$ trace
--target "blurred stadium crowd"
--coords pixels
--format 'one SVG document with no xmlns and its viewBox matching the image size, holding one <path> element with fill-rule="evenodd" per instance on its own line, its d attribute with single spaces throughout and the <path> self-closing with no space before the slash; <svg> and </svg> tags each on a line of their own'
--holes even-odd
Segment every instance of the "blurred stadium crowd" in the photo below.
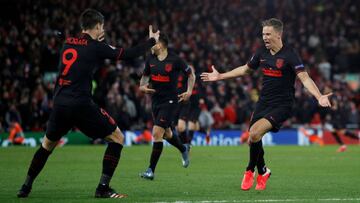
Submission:
<svg viewBox="0 0 360 203">
<path fill-rule="evenodd" d="M 89 7 L 97 9 L 105 15 L 106 41 L 113 45 L 127 47 L 146 40 L 148 24 L 152 24 L 170 36 L 170 47 L 180 54 L 189 64 L 193 64 L 198 74 L 209 69 L 210 65 L 214 64 L 222 72 L 246 63 L 255 49 L 262 45 L 261 32 L 261 21 L 270 17 L 276 17 L 282 19 L 285 25 L 284 42 L 294 47 L 300 54 L 311 76 L 323 93 L 334 92 L 333 100 L 338 108 L 333 111 L 318 108 L 317 101 L 298 83 L 296 87 L 296 103 L 293 117 L 284 126 L 309 123 L 321 123 L 332 120 L 335 111 L 343 113 L 348 124 L 359 125 L 360 91 L 352 88 L 339 76 L 345 73 L 360 73 L 360 21 L 359 14 L 360 2 L 355 0 L 337 0 L 333 1 L 319 0 L 281 0 L 277 1 L 267 0 L 252 1 L 238 0 L 179 0 L 175 1 L 155 0 L 109 0 L 105 1 L 85 0 L 80 1 L 60 0 L 39 1 L 31 0 L 7 1 L 1 3 L 1 11 L 4 15 L 0 19 L 0 131 L 6 131 L 11 121 L 19 121 L 26 131 L 43 131 L 46 127 L 46 122 L 52 107 L 52 94 L 62 40 L 59 32 L 66 36 L 79 33 L 78 18 L 83 10 Z M 141 129 L 151 124 L 151 98 L 139 92 L 138 86 L 143 67 L 144 57 L 130 61 L 104 61 L 95 77 L 93 90 L 95 101 L 112 115 L 122 129 Z M 258 96 L 261 83 L 261 75 L 257 73 L 241 78 L 209 84 L 202 84 L 206 102 L 202 110 L 211 112 L 215 122 L 213 128 L 239 128 L 246 126 Z"/>
</svg>

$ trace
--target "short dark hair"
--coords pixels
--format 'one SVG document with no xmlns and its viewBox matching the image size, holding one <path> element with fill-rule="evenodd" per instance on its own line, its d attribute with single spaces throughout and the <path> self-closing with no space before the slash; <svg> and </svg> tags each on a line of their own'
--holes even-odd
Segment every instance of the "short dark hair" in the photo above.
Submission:
<svg viewBox="0 0 360 203">
<path fill-rule="evenodd" d="M 160 33 L 159 40 L 159 42 L 164 43 L 162 44 L 166 47 L 168 47 L 169 39 L 169 38 L 166 34 L 162 33 Z"/>
<path fill-rule="evenodd" d="M 103 24 L 104 22 L 104 17 L 99 11 L 92 9 L 89 8 L 84 11 L 83 12 L 80 17 L 80 23 L 81 29 L 86 30 L 94 28 L 98 23 Z"/>
<path fill-rule="evenodd" d="M 280 20 L 276 18 L 269 18 L 271 19 L 264 20 L 262 23 L 262 27 L 268 26 L 272 26 L 273 27 L 275 31 L 279 32 L 283 32 L 283 22 Z"/>
</svg>

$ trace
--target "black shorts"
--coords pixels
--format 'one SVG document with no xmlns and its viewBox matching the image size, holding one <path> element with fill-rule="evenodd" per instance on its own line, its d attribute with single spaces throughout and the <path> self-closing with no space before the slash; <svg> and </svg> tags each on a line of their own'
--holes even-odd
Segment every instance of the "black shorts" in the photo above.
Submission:
<svg viewBox="0 0 360 203">
<path fill-rule="evenodd" d="M 109 135 L 114 132 L 117 127 L 115 120 L 103 109 L 98 107 L 95 103 L 89 103 L 80 105 L 73 106 L 69 106 L 55 105 L 51 113 L 47 127 L 46 135 L 49 140 L 54 141 L 58 141 L 62 136 L 66 135 L 69 130 L 75 126 L 83 133 L 87 136 L 93 138 L 103 138 Z"/>
<path fill-rule="evenodd" d="M 258 102 L 256 105 L 255 110 L 252 115 L 249 128 L 257 121 L 263 118 L 267 119 L 272 125 L 273 128 L 269 131 L 274 132 L 278 132 L 280 129 L 282 125 L 291 115 L 292 108 L 287 106 L 269 106 Z"/>
<path fill-rule="evenodd" d="M 201 113 L 201 110 L 198 104 L 197 105 L 193 105 L 191 102 L 188 118 L 188 122 L 189 121 L 196 123 L 198 121 L 200 113 Z"/>
<path fill-rule="evenodd" d="M 188 121 L 189 117 L 190 103 L 191 102 L 182 102 L 178 104 L 177 117 L 176 115 L 177 120 L 181 119 L 185 121 Z"/>
<path fill-rule="evenodd" d="M 152 106 L 152 112 L 153 116 L 154 124 L 155 125 L 159 126 L 165 129 L 171 127 L 174 123 L 176 115 L 177 109 L 178 111 L 178 106 L 177 101 L 173 100 L 167 100 L 161 103 L 153 103 Z"/>
</svg>

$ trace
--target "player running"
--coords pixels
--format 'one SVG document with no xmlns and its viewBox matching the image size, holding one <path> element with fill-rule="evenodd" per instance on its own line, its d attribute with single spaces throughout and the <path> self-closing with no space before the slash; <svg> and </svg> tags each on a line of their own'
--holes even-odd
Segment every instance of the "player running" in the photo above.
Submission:
<svg viewBox="0 0 360 203">
<path fill-rule="evenodd" d="M 346 125 L 348 121 L 349 110 L 347 109 L 345 105 L 345 101 L 340 98 L 339 99 L 335 99 L 332 101 L 333 105 L 331 109 L 331 125 L 325 125 L 328 130 L 330 130 L 332 135 L 336 141 L 340 146 L 337 151 L 338 152 L 344 152 L 347 150 L 347 146 L 343 141 L 341 137 L 341 136 L 345 136 L 355 140 L 360 141 L 360 137 L 346 128 Z M 350 105 L 355 105 L 355 104 L 351 102 Z M 359 134 L 360 136 L 360 131 Z"/>
<path fill-rule="evenodd" d="M 283 23 L 278 19 L 272 18 L 262 22 L 262 36 L 265 46 L 258 48 L 247 64 L 238 67 L 228 72 L 220 74 L 213 66 L 213 72 L 209 73 L 203 73 L 201 76 L 204 81 L 214 81 L 227 79 L 245 75 L 253 70 L 260 68 L 263 74 L 262 90 L 250 123 L 249 135 L 250 137 L 250 159 L 243 178 L 241 186 L 241 190 L 248 190 L 253 186 L 255 174 L 255 166 L 258 170 L 256 190 L 264 190 L 271 173 L 269 168 L 265 166 L 264 151 L 261 138 L 269 131 L 278 132 L 283 122 L 290 117 L 294 100 L 294 85 L 296 76 L 300 79 L 302 83 L 317 100 L 320 106 L 325 107 L 330 107 L 331 105 L 328 98 L 331 94 L 322 95 L 312 79 L 309 76 L 304 67 L 303 63 L 293 48 L 283 44 L 282 40 L 283 28 Z"/>
<path fill-rule="evenodd" d="M 191 68 L 178 56 L 175 53 L 168 51 L 168 38 L 165 34 L 160 34 L 159 41 L 152 49 L 154 55 L 149 56 L 146 61 L 145 68 L 140 83 L 140 90 L 146 93 L 152 94 L 152 110 L 154 122 L 153 131 L 154 142 L 150 159 L 150 163 L 148 168 L 145 172 L 140 174 L 141 178 L 152 180 L 154 179 L 154 174 L 157 163 L 161 155 L 163 148 L 163 138 L 165 138 L 169 143 L 177 148 L 181 152 L 183 161 L 183 167 L 188 167 L 189 163 L 189 159 L 188 155 L 189 149 L 189 145 L 183 145 L 177 136 L 173 136 L 171 128 L 175 118 L 175 112 L 178 107 L 178 102 L 187 101 L 191 95 L 195 80 L 194 74 Z M 187 90 L 178 96 L 177 90 L 177 80 L 180 72 L 188 75 Z"/>
</svg>

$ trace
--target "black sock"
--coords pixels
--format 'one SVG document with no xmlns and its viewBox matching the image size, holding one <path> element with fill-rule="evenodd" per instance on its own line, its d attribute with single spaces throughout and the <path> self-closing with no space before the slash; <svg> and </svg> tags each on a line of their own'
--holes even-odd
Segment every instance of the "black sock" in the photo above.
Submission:
<svg viewBox="0 0 360 203">
<path fill-rule="evenodd" d="M 31 188 L 34 180 L 36 178 L 43 168 L 51 152 L 46 150 L 46 149 L 41 146 L 40 147 L 36 152 L 33 157 L 32 161 L 27 174 L 27 177 L 24 184 L 25 185 Z"/>
<path fill-rule="evenodd" d="M 360 138 L 353 133 L 349 131 L 347 131 L 343 134 L 346 136 L 354 139 L 358 139 Z"/>
<path fill-rule="evenodd" d="M 260 141 L 259 141 L 255 143 L 250 143 L 250 158 L 249 163 L 246 170 L 252 170 L 250 171 L 254 172 L 256 164 L 257 164 L 259 155 L 260 155 L 261 150 L 262 146 L 262 142 Z"/>
<path fill-rule="evenodd" d="M 257 163 L 257 166 L 256 164 L 258 171 L 258 172 L 261 176 L 262 175 L 266 172 L 265 164 L 264 155 L 264 150 L 262 145 L 262 141 L 260 141 L 261 143 L 261 148 Z"/>
<path fill-rule="evenodd" d="M 170 139 L 166 139 L 169 143 L 178 149 L 181 153 L 185 152 L 186 148 L 185 147 L 181 142 L 179 138 L 177 136 L 173 135 Z"/>
<path fill-rule="evenodd" d="M 123 145 L 116 143 L 111 143 L 113 142 L 109 143 L 105 152 L 103 160 L 103 164 L 102 175 L 100 179 L 99 185 L 108 186 L 116 168 L 118 164 L 123 146 Z"/>
<path fill-rule="evenodd" d="M 337 132 L 332 132 L 332 134 L 338 144 L 343 145 L 343 143 Z"/>
<path fill-rule="evenodd" d="M 182 132 L 177 133 L 179 134 L 179 138 L 182 143 L 185 144 L 187 141 L 187 137 L 186 133 L 187 135 L 186 130 Z"/>
<path fill-rule="evenodd" d="M 158 161 L 162 152 L 163 148 L 163 142 L 154 142 L 153 145 L 152 153 L 151 155 L 149 168 L 151 168 L 154 173 L 155 171 L 155 169 Z"/>
<path fill-rule="evenodd" d="M 191 144 L 192 138 L 193 140 L 194 132 L 193 130 L 189 130 L 188 132 L 188 136 L 187 143 L 190 144 Z"/>
</svg>

